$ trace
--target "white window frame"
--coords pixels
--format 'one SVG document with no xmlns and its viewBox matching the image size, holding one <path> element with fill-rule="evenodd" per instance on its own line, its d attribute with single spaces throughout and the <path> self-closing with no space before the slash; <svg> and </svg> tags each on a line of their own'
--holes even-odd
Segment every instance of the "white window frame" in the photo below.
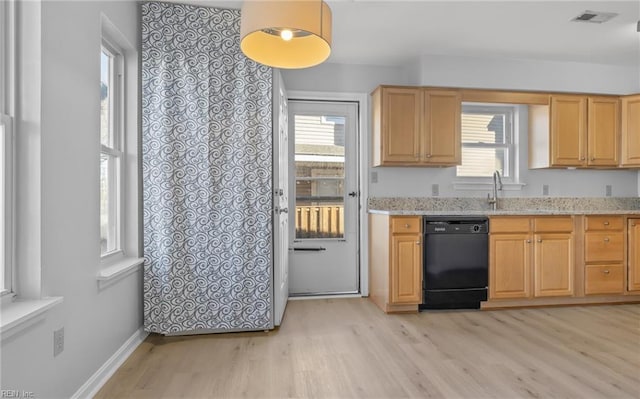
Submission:
<svg viewBox="0 0 640 399">
<path fill-rule="evenodd" d="M 110 93 L 111 100 L 110 109 L 110 125 L 112 129 L 112 147 L 100 143 L 100 156 L 106 155 L 115 160 L 115 167 L 110 171 L 109 182 L 110 205 L 109 214 L 109 223 L 115 239 L 115 248 L 111 251 L 101 253 L 101 259 L 103 263 L 112 262 L 114 259 L 124 257 L 125 253 L 123 248 L 124 234 L 123 200 L 125 193 L 125 174 L 124 147 L 125 143 L 124 136 L 125 127 L 124 118 L 124 52 L 110 40 L 103 35 L 101 50 L 109 55 L 111 60 Z"/>
<path fill-rule="evenodd" d="M 0 150 L 2 154 L 0 169 L 0 195 L 2 200 L 0 204 L 0 272 L 3 276 L 3 282 L 0 286 L 0 295 L 4 297 L 11 297 L 15 290 L 14 278 L 15 274 L 14 253 L 14 244 L 13 240 L 15 223 L 14 194 L 14 123 L 13 116 L 15 112 L 15 45 L 16 36 L 15 31 L 15 4 L 13 0 L 0 1 Z"/>
<path fill-rule="evenodd" d="M 506 161 L 504 167 L 508 169 L 508 176 L 502 176 L 503 183 L 507 184 L 520 185 L 519 179 L 518 160 L 518 134 L 516 125 L 518 110 L 517 106 L 506 104 L 462 103 L 462 113 L 497 113 L 504 114 L 506 118 L 505 122 L 505 143 L 466 143 L 462 142 L 461 146 L 471 148 L 494 148 L 506 150 Z M 456 167 L 456 186 L 460 188 L 472 188 L 477 185 L 479 189 L 484 189 L 484 185 L 493 184 L 492 176 L 458 176 Z"/>
</svg>

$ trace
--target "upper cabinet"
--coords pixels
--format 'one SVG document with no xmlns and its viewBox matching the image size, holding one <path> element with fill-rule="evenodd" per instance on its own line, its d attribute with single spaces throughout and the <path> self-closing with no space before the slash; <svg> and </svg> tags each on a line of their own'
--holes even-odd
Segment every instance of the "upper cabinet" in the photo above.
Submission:
<svg viewBox="0 0 640 399">
<path fill-rule="evenodd" d="M 615 167 L 619 166 L 620 130 L 620 102 L 618 97 L 601 96 L 551 95 L 549 106 L 543 105 L 533 105 L 529 107 L 529 123 L 530 153 L 529 162 L 531 168 L 566 167 Z"/>
<path fill-rule="evenodd" d="M 622 115 L 622 147 L 621 166 L 640 167 L 640 95 L 622 97 L 621 101 Z"/>
<path fill-rule="evenodd" d="M 460 164 L 461 160 L 461 96 L 458 90 L 450 89 L 433 89 L 417 87 L 404 87 L 380 86 L 372 94 L 373 136 L 373 153 L 372 160 L 373 166 L 450 166 Z"/>
</svg>

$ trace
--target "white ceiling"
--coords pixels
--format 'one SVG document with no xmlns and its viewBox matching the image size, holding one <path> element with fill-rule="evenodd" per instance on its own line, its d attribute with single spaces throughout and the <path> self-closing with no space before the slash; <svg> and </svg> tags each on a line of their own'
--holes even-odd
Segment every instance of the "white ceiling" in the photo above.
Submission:
<svg viewBox="0 0 640 399">
<path fill-rule="evenodd" d="M 525 1 L 518 0 L 500 1 L 444 1 L 416 0 L 412 1 L 342 0 L 327 0 L 333 12 L 333 38 L 332 53 L 328 62 L 339 63 L 385 65 L 399 65 L 422 55 L 445 55 L 487 57 L 499 57 L 582 62 L 630 66 L 637 65 L 640 71 L 640 33 L 636 32 L 636 25 L 640 17 L 640 0 L 624 1 Z M 613 12 L 620 14 L 604 24 L 569 22 L 585 10 Z M 187 0 L 174 0 L 178 2 L 239 9 L 243 1 Z"/>
</svg>

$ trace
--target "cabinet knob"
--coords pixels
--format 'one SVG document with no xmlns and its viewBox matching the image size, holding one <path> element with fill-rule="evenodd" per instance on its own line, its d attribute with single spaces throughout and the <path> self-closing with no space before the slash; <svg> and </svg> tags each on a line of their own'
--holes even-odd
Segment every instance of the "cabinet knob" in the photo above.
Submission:
<svg viewBox="0 0 640 399">
<path fill-rule="evenodd" d="M 610 272 L 609 270 L 604 270 L 603 273 L 607 275 L 611 273 Z"/>
<path fill-rule="evenodd" d="M 607 221 L 603 222 L 604 225 L 607 226 L 610 224 L 609 221 Z"/>
<path fill-rule="evenodd" d="M 609 237 L 605 237 L 604 240 L 604 242 L 609 242 L 610 241 Z"/>
<path fill-rule="evenodd" d="M 596 158 L 595 157 L 591 157 L 591 161 L 595 161 Z"/>
<path fill-rule="evenodd" d="M 538 239 L 537 241 L 538 243 L 542 243 L 542 239 Z"/>
<path fill-rule="evenodd" d="M 580 160 L 581 161 L 585 161 L 585 157 L 581 157 Z"/>
<path fill-rule="evenodd" d="M 421 245 L 421 241 L 417 241 L 416 244 L 417 245 Z"/>
<path fill-rule="evenodd" d="M 410 228 L 410 224 L 405 224 L 405 228 Z"/>
<path fill-rule="evenodd" d="M 532 242 L 529 238 L 528 240 L 527 238 L 526 243 L 531 243 Z"/>
</svg>

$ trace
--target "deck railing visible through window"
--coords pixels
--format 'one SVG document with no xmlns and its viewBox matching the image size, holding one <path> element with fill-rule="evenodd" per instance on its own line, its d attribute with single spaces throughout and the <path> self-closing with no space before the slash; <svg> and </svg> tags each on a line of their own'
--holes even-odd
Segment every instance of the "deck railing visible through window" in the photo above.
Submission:
<svg viewBox="0 0 640 399">
<path fill-rule="evenodd" d="M 296 238 L 302 238 L 306 239 L 313 238 L 344 238 L 344 211 L 343 206 L 339 206 L 335 205 L 331 206 L 312 206 L 296 206 L 295 222 L 296 228 Z"/>
</svg>

